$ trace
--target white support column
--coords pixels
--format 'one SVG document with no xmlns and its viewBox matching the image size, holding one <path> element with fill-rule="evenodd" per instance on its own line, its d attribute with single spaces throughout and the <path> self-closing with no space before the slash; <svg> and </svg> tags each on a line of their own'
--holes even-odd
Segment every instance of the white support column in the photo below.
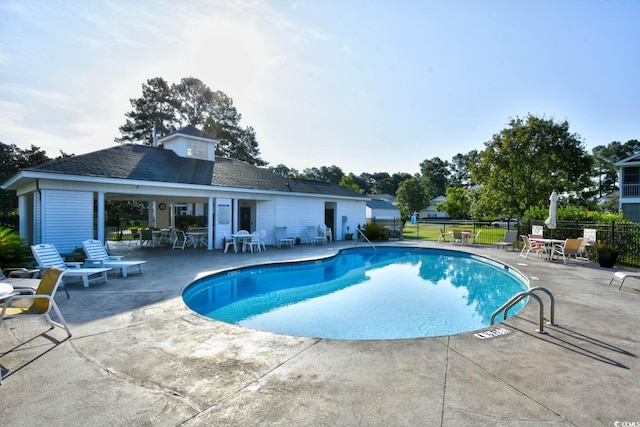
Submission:
<svg viewBox="0 0 640 427">
<path fill-rule="evenodd" d="M 105 192 L 98 192 L 97 207 L 97 240 L 100 240 L 104 244 L 106 243 L 105 238 Z"/>
<path fill-rule="evenodd" d="M 232 207 L 233 205 L 231 216 L 232 214 L 232 233 L 237 233 L 238 229 L 238 199 L 232 199 Z"/>
<path fill-rule="evenodd" d="M 208 250 L 213 250 L 214 246 L 214 233 L 213 235 L 214 227 L 213 217 L 214 209 L 214 205 L 213 198 L 209 196 L 208 201 L 208 211 L 207 209 L 208 216 L 207 220 L 208 228 L 207 233 L 208 231 Z"/>
<path fill-rule="evenodd" d="M 32 242 L 29 235 L 29 219 L 27 213 L 27 200 L 25 195 L 19 195 L 18 198 L 18 205 L 19 225 L 18 223 L 20 237 L 27 243 Z"/>
</svg>

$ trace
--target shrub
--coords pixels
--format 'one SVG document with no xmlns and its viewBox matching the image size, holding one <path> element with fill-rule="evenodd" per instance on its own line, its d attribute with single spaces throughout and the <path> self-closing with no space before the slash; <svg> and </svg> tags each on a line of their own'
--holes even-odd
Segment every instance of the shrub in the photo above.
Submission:
<svg viewBox="0 0 640 427">
<path fill-rule="evenodd" d="M 30 249 L 25 245 L 18 232 L 10 228 L 0 228 L 0 264 L 2 267 L 15 266 L 23 266 L 32 262 L 33 260 Z"/>
<path fill-rule="evenodd" d="M 364 234 L 370 241 L 379 240 L 388 240 L 389 236 L 388 228 L 375 223 L 364 224 L 363 230 Z"/>
</svg>

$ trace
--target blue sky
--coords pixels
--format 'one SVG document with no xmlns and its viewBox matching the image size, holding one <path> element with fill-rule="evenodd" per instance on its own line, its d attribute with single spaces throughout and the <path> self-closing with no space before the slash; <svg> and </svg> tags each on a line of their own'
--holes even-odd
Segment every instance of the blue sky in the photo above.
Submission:
<svg viewBox="0 0 640 427">
<path fill-rule="evenodd" d="M 145 80 L 160 76 L 172 84 L 189 75 L 230 96 L 243 117 L 241 125 L 255 128 L 263 159 L 272 165 L 283 164 L 296 169 L 336 165 L 346 173 L 379 172 L 418 172 L 421 161 L 437 157 L 447 161 L 458 154 L 480 149 L 513 118 L 532 114 L 570 123 L 570 130 L 583 138 L 586 148 L 640 137 L 640 1 L 555 0 L 386 1 L 334 0 L 262 1 L 254 0 L 58 1 L 0 0 L 0 142 L 27 148 L 33 143 L 53 157 L 62 152 L 80 154 L 112 146 L 131 106 L 128 99 L 139 97 Z"/>
</svg>

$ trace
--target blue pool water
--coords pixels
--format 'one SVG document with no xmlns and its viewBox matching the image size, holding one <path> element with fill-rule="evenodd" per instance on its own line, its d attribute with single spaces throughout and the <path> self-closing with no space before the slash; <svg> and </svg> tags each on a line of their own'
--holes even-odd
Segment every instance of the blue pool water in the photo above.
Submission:
<svg viewBox="0 0 640 427">
<path fill-rule="evenodd" d="M 372 248 L 345 249 L 334 257 L 323 260 L 249 267 L 217 274 L 198 280 L 187 287 L 183 293 L 184 302 L 194 311 L 210 318 L 250 328 L 292 335 L 325 338 L 358 340 L 410 338 L 447 335 L 480 329 L 489 325 L 492 313 L 517 293 L 527 289 L 526 280 L 516 272 L 499 263 L 461 252 L 436 249 L 383 247 L 374 254 Z M 509 311 L 512 316 L 524 306 L 524 301 Z"/>
</svg>

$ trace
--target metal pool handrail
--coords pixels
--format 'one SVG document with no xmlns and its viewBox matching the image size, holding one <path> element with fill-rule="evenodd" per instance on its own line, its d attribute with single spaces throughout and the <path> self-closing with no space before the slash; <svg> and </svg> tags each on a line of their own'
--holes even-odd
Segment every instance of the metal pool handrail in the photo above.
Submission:
<svg viewBox="0 0 640 427">
<path fill-rule="evenodd" d="M 526 291 L 518 293 L 494 312 L 491 317 L 490 324 L 493 325 L 496 316 L 501 312 L 503 312 L 503 319 L 504 321 L 507 317 L 508 310 L 524 298 L 530 296 L 537 300 L 540 308 L 539 313 L 539 329 L 535 331 L 541 333 L 546 333 L 544 330 L 544 305 L 540 297 L 534 292 L 538 291 L 542 291 L 550 297 L 550 319 L 548 323 L 550 325 L 556 325 L 554 322 L 554 298 L 551 292 L 542 287 L 535 287 Z"/>
</svg>

